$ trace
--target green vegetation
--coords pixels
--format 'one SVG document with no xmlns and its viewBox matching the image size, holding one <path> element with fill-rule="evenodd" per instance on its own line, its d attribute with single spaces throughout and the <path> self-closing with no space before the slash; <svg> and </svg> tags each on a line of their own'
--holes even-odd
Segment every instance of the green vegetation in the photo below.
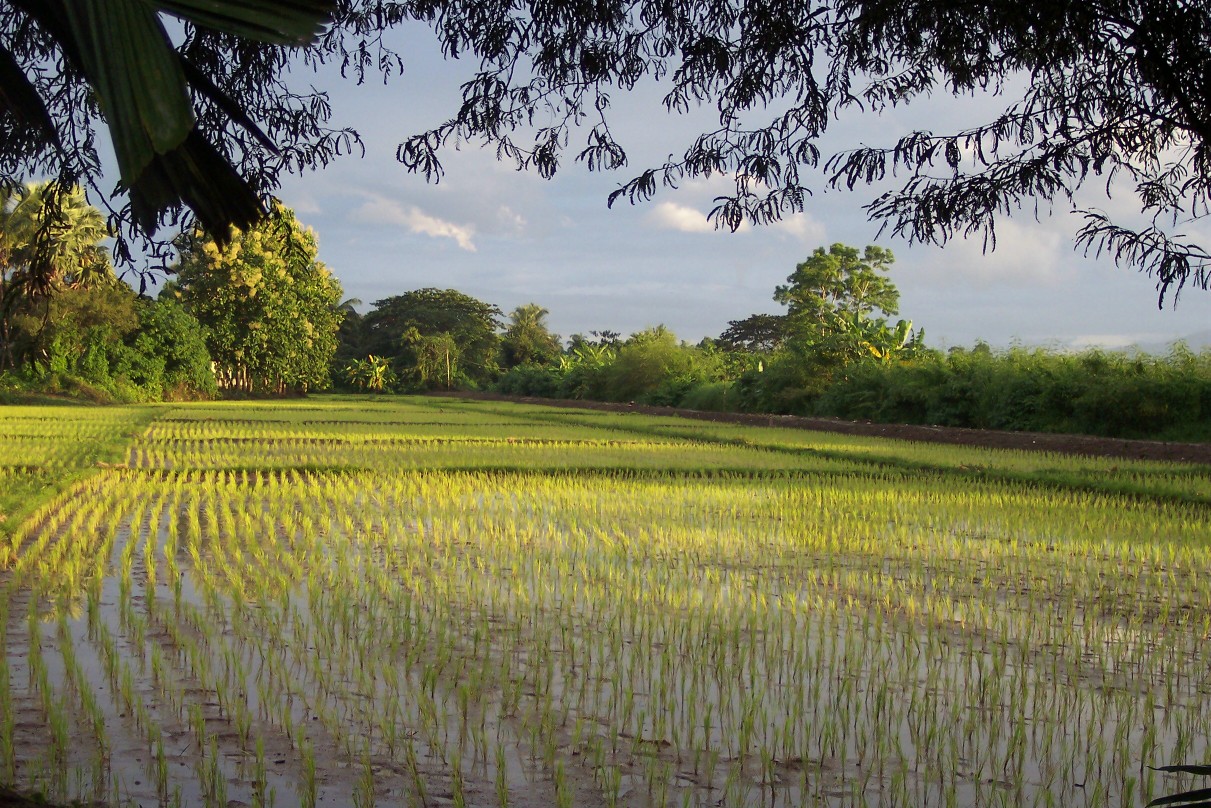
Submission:
<svg viewBox="0 0 1211 808">
<path fill-rule="evenodd" d="M 98 468 L 125 462 L 130 443 L 138 431 L 154 417 L 154 410 L 146 407 L 120 407 L 94 408 L 61 405 L 8 406 L 0 410 L 0 423 L 4 437 L 0 445 L 0 539 L 9 536 L 25 515 L 72 484 L 96 472 Z"/>
<path fill-rule="evenodd" d="M 1008 452 L 513 404 L 377 396 L 164 405 L 133 410 L 74 408 L 72 417 L 37 417 L 44 409 L 0 409 L 5 434 L 24 434 L 42 469 L 92 471 L 12 525 L 2 579 L 6 658 L 0 679 L 0 779 L 54 796 L 209 804 L 431 804 L 436 794 L 457 804 L 658 805 L 1135 805 L 1190 784 L 1188 775 L 1151 771 L 1145 764 L 1206 758 L 1211 732 L 1208 632 L 1211 467 Z M 95 468 L 98 446 L 123 433 L 122 466 Z"/>
<path fill-rule="evenodd" d="M 368 315 L 358 318 L 356 327 L 342 333 L 345 343 L 339 351 L 346 359 L 346 375 L 368 354 L 386 359 L 398 383 L 396 390 L 472 389 L 491 382 L 497 374 L 501 341 L 497 332 L 501 324 L 499 308 L 456 291 L 426 288 L 376 301 Z"/>
<path fill-rule="evenodd" d="M 64 395 L 96 401 L 131 401 L 172 398 L 191 398 L 213 394 L 215 386 L 200 324 L 172 302 L 143 299 L 114 275 L 103 241 L 108 237 L 104 216 L 86 201 L 80 189 L 43 183 L 28 185 L 6 196 L 0 206 L 0 400 L 27 400 L 42 395 Z"/>
<path fill-rule="evenodd" d="M 680 373 L 647 373 L 641 386 L 621 373 L 617 360 L 621 349 L 609 347 L 595 354 L 568 353 L 559 367 L 517 369 L 503 376 L 496 388 L 501 392 L 518 395 L 660 404 L 707 410 L 819 415 L 880 422 L 1085 434 L 1114 437 L 1188 441 L 1211 440 L 1211 352 L 1194 353 L 1180 344 L 1163 356 L 1090 349 L 1071 353 L 1039 348 L 993 350 L 984 345 L 941 352 L 922 350 L 907 358 L 885 362 L 871 358 L 848 365 L 826 385 L 807 374 L 805 363 L 788 349 L 765 352 L 725 351 L 710 344 L 688 345 L 666 341 L 666 353 L 680 362 Z M 678 367 L 668 357 L 662 367 Z"/>
<path fill-rule="evenodd" d="M 562 352 L 562 345 L 558 336 L 550 332 L 545 320 L 550 311 L 532 302 L 515 308 L 510 314 L 501 342 L 502 366 L 507 369 L 522 366 L 542 366 L 558 362 Z"/>
<path fill-rule="evenodd" d="M 174 278 L 163 294 L 176 298 L 204 326 L 207 346 L 217 366 L 218 383 L 223 389 L 262 394 L 278 394 L 328 388 L 331 362 L 338 346 L 336 337 L 342 314 L 338 309 L 342 287 L 317 257 L 318 247 L 314 232 L 299 225 L 292 212 L 278 203 L 262 223 L 245 232 L 233 232 L 224 244 L 197 230 L 177 242 L 180 255 Z"/>
<path fill-rule="evenodd" d="M 1020 348 L 996 352 L 978 346 L 974 350 L 954 349 L 946 354 L 930 353 L 907 362 L 886 366 L 862 365 L 854 368 L 819 399 L 817 410 L 850 418 L 895 422 L 1193 441 L 1211 441 L 1211 351 L 1195 354 L 1179 343 L 1166 356 L 1134 355 L 1097 350 L 1069 353 Z"/>
<path fill-rule="evenodd" d="M 102 214 L 87 203 L 81 191 L 44 183 L 27 186 L 0 199 L 0 402 L 29 402 L 56 396 L 102 402 L 185 400 L 215 396 L 219 389 L 275 394 L 327 387 L 340 320 L 339 284 L 316 258 L 315 235 L 303 229 L 288 210 L 280 207 L 256 230 L 231 235 L 222 248 L 198 232 L 180 238 L 177 278 L 159 299 L 144 298 L 115 276 L 103 241 L 109 236 Z"/>
<path fill-rule="evenodd" d="M 757 314 L 731 322 L 717 339 L 686 345 L 665 328 L 646 329 L 620 341 L 617 334 L 574 336 L 559 360 L 515 366 L 500 378 L 495 389 L 505 394 L 670 405 L 694 409 L 832 416 L 855 420 L 1192 441 L 1211 440 L 1211 353 L 1195 354 L 1178 344 L 1167 356 L 1136 355 L 1098 350 L 1069 353 L 1038 348 L 992 351 L 985 345 L 942 352 L 925 348 L 922 331 L 906 320 L 888 321 L 898 310 L 898 292 L 888 276 L 892 253 L 873 246 L 860 251 L 837 243 L 814 251 L 775 292 L 774 298 L 788 307 L 784 314 Z"/>
<path fill-rule="evenodd" d="M 608 331 L 572 335 L 565 350 L 546 324 L 547 310 L 533 303 L 516 307 L 502 324 L 500 308 L 452 290 L 422 289 L 378 301 L 366 316 L 353 308 L 359 301 L 339 301 L 341 287 L 316 257 L 315 238 L 283 207 L 255 231 L 235 233 L 224 247 L 196 232 L 181 239 L 178 277 L 157 300 L 144 299 L 115 277 L 102 248 L 99 214 L 79 194 L 44 185 L 28 187 L 5 202 L 0 240 L 0 402 L 29 402 L 65 397 L 102 403 L 207 398 L 221 392 L 280 394 L 328 388 L 380 392 L 440 389 L 493 389 L 509 394 L 659 404 L 709 410 L 831 415 L 854 419 L 1188 440 L 1207 440 L 1211 395 L 1211 358 L 1178 348 L 1165 358 L 1097 351 L 1066 355 L 1042 350 L 953 349 L 946 355 L 926 349 L 910 321 L 886 319 L 898 309 L 898 294 L 886 274 L 893 256 L 877 247 L 859 251 L 839 244 L 815 251 L 774 293 L 788 311 L 733 320 L 719 338 L 689 346 L 661 325 L 622 338 Z M 40 222 L 51 222 L 60 246 L 53 273 L 36 274 L 26 258 Z"/>
<path fill-rule="evenodd" d="M 176 276 L 158 301 L 142 299 L 114 276 L 103 248 L 104 222 L 79 192 L 41 184 L 10 196 L 0 210 L 0 401 L 31 401 L 46 393 L 94 401 L 188 400 L 218 394 L 284 395 L 336 387 L 368 393 L 487 388 L 514 395 L 635 402 L 710 410 L 825 415 L 854 419 L 999 429 L 1080 432 L 1108 436 L 1195 440 L 1211 439 L 1211 358 L 1178 348 L 1167 357 L 1138 357 L 1095 351 L 1072 355 L 1036 350 L 953 349 L 945 356 L 924 346 L 922 331 L 898 319 L 899 294 L 888 273 L 895 258 L 875 245 L 862 251 L 840 244 L 815 250 L 773 293 L 785 314 L 757 314 L 731 322 L 719 337 L 688 346 L 662 325 L 623 338 L 608 331 L 572 335 L 565 350 L 546 324 L 548 311 L 534 302 L 515 307 L 505 322 L 500 308 L 451 289 L 423 288 L 377 301 L 363 316 L 317 257 L 316 237 L 279 204 L 261 225 L 218 242 L 198 231 L 179 237 Z M 52 269 L 33 266 L 33 245 L 48 227 L 56 247 Z"/>
</svg>

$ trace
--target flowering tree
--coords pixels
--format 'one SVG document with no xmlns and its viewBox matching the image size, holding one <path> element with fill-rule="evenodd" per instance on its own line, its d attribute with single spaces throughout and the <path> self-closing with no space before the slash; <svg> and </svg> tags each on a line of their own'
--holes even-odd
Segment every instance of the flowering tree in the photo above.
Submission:
<svg viewBox="0 0 1211 808">
<path fill-rule="evenodd" d="M 217 366 L 216 374 L 221 387 L 257 393 L 281 393 L 325 388 L 330 384 L 329 365 L 336 350 L 342 292 L 340 284 L 318 258 L 315 233 L 302 227 L 289 209 L 276 204 L 267 220 L 247 231 L 233 231 L 225 245 L 198 230 L 179 240 L 181 258 L 176 268 L 177 278 L 168 289 L 208 330 L 208 347 Z"/>
</svg>

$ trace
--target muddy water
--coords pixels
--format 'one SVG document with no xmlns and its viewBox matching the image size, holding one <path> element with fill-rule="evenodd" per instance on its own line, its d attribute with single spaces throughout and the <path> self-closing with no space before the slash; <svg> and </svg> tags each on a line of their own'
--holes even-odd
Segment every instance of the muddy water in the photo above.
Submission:
<svg viewBox="0 0 1211 808">
<path fill-rule="evenodd" d="M 1125 627 L 1116 643 L 1077 617 L 1042 618 L 998 593 L 1004 616 L 984 624 L 972 603 L 928 624 L 881 607 L 844 576 L 868 562 L 819 556 L 804 563 L 834 572 L 827 587 L 774 564 L 664 561 L 664 567 L 602 549 L 617 538 L 557 517 L 525 496 L 477 497 L 478 513 L 398 515 L 407 503 L 327 491 L 324 507 L 307 512 L 303 488 L 282 503 L 252 486 L 241 519 L 166 485 L 149 491 L 163 507 L 113 496 L 114 539 L 105 551 L 96 537 L 64 525 L 46 544 L 96 546 L 106 573 L 65 594 L 47 579 L 31 592 L 32 571 L 9 579 L 6 650 L 14 778 L 60 796 L 107 797 L 135 804 L 419 804 L 516 805 L 1111 805 L 1144 791 L 1146 755 L 1184 746 L 1190 760 L 1207 756 L 1208 670 L 1180 643 L 1137 627 Z M 498 550 L 518 530 L 538 536 L 527 555 Z M 197 537 L 174 539 L 171 520 L 185 525 L 191 508 L 200 513 Z M 304 573 L 274 590 L 272 567 L 294 564 Z M 348 533 L 339 514 L 355 506 L 362 514 Z M 399 532 L 424 533 L 425 541 L 396 547 Z M 955 570 L 938 569 L 916 579 L 938 580 Z M 275 548 L 264 560 L 252 556 L 258 545 Z"/>
</svg>

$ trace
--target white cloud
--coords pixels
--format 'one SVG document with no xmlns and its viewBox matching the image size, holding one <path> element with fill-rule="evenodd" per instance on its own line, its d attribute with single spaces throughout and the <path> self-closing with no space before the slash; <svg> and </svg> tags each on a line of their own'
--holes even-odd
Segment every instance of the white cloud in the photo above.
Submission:
<svg viewBox="0 0 1211 808">
<path fill-rule="evenodd" d="M 657 204 L 647 216 L 648 221 L 654 224 L 661 229 L 692 233 L 703 233 L 726 232 L 726 230 L 718 231 L 713 222 L 708 219 L 706 214 L 694 208 L 672 202 L 665 201 Z M 747 222 L 743 222 L 736 232 L 744 232 L 750 230 L 750 226 Z"/>
<path fill-rule="evenodd" d="M 699 211 L 692 208 L 666 201 L 656 205 L 647 218 L 662 229 L 669 229 L 683 232 L 698 233 L 714 232 L 715 228 L 713 224 L 707 220 L 706 215 Z"/>
<path fill-rule="evenodd" d="M 978 235 L 967 239 L 955 238 L 943 248 L 921 248 L 913 260 L 922 275 L 950 283 L 955 282 L 982 286 L 1005 285 L 1024 287 L 1052 286 L 1059 283 L 1077 261 L 1065 237 L 1054 229 L 1057 223 L 1051 219 L 1045 224 L 1004 219 L 998 222 L 995 249 L 984 251 L 983 241 Z"/>
<path fill-rule="evenodd" d="M 827 238 L 827 230 L 825 226 L 807 213 L 799 213 L 788 216 L 777 222 L 769 225 L 771 230 L 785 234 L 803 243 L 813 246 L 825 246 Z"/>
<path fill-rule="evenodd" d="M 503 229 L 518 235 L 524 233 L 527 223 L 526 218 L 507 205 L 501 204 L 497 211 L 497 219 Z"/>
<path fill-rule="evenodd" d="M 472 225 L 461 225 L 427 214 L 414 204 L 406 206 L 396 201 L 377 195 L 366 194 L 368 201 L 351 212 L 350 217 L 365 222 L 405 227 L 411 232 L 435 238 L 448 238 L 454 240 L 461 249 L 470 252 L 476 252 L 477 248 L 473 240 L 475 229 Z"/>
</svg>

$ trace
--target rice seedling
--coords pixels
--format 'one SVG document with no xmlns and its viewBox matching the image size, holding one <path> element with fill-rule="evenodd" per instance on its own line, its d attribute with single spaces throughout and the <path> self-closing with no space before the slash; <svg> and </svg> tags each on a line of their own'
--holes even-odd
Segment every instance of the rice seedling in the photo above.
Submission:
<svg viewBox="0 0 1211 808">
<path fill-rule="evenodd" d="M 99 756 L 81 757 L 81 737 L 100 750 L 138 741 L 148 751 L 140 761 L 112 760 L 114 782 L 131 798 L 196 805 L 229 798 L 266 805 L 279 787 L 309 805 L 325 799 L 369 805 L 384 793 L 420 805 L 552 801 L 557 804 L 986 805 L 1115 805 L 1151 799 L 1178 782 L 1144 764 L 1205 755 L 1211 731 L 1206 603 L 1211 601 L 1207 469 L 1019 454 L 465 401 L 331 399 L 307 402 L 183 405 L 158 409 L 137 424 L 104 428 L 133 435 L 128 468 L 100 469 L 34 510 L 14 529 L 2 607 L 7 657 L 0 681 L 0 755 L 6 782 L 33 782 L 55 755 L 89 771 Z M 29 708 L 46 729 L 22 737 L 14 717 Z M 61 778 L 60 790 L 89 790 L 105 774 Z M 39 737 L 43 755 L 20 752 Z M 171 765 L 179 749 L 194 766 Z"/>
</svg>

